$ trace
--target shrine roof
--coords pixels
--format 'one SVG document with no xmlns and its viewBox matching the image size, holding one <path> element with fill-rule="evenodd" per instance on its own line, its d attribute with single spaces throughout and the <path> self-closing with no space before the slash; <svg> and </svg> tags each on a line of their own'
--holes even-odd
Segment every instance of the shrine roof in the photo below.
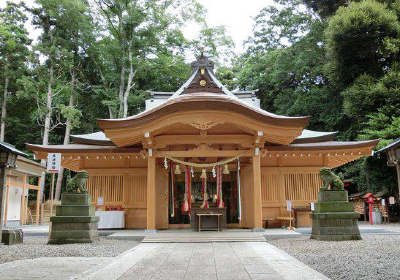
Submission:
<svg viewBox="0 0 400 280">
<path fill-rule="evenodd" d="M 269 151 L 299 151 L 306 150 L 304 151 L 319 150 L 330 150 L 333 148 L 338 150 L 341 149 L 346 149 L 369 148 L 373 148 L 379 143 L 379 138 L 374 140 L 358 141 L 329 141 L 323 142 L 311 143 L 291 144 L 283 146 L 268 146 L 265 148 Z"/>
<path fill-rule="evenodd" d="M 293 143 L 309 143 L 322 142 L 331 141 L 335 138 L 338 133 L 339 132 L 327 132 L 315 131 L 304 129 L 299 137 L 297 137 Z"/>
<path fill-rule="evenodd" d="M 182 111 L 201 110 L 211 110 L 228 111 L 241 114 L 256 120 L 270 125 L 283 126 L 287 126 L 303 128 L 309 124 L 309 116 L 295 117 L 290 117 L 277 115 L 261 109 L 253 104 L 243 101 L 234 94 L 241 95 L 255 94 L 256 91 L 230 91 L 218 80 L 214 74 L 214 63 L 202 54 L 191 65 L 192 73 L 188 80 L 174 93 L 166 92 L 149 91 L 154 99 L 164 99 L 168 97 L 165 101 L 154 106 L 136 115 L 130 117 L 119 119 L 101 119 L 97 120 L 101 130 L 114 129 L 129 127 L 133 127 L 148 123 L 166 115 Z"/>
<path fill-rule="evenodd" d="M 255 120 L 279 126 L 299 126 L 304 127 L 308 125 L 309 117 L 294 117 L 282 116 L 271 113 L 251 105 L 241 100 L 233 95 L 228 95 L 206 92 L 200 92 L 198 93 L 185 94 L 174 97 L 173 96 L 165 102 L 153 108 L 130 117 L 118 119 L 98 119 L 97 121 L 101 129 L 132 127 L 148 123 L 166 115 L 182 111 L 205 110 L 214 110 L 229 111 L 242 114 Z"/>
<path fill-rule="evenodd" d="M 71 138 L 75 144 L 99 145 L 107 145 L 114 146 L 113 142 L 108 138 L 106 136 L 103 131 L 98 132 L 78 135 L 71 135 Z M 304 129 L 302 133 L 293 143 L 312 143 L 328 141 L 332 141 L 338 132 L 327 132 L 315 131 Z"/>
<path fill-rule="evenodd" d="M 376 153 L 379 153 L 384 152 L 391 149 L 394 149 L 400 146 L 400 137 L 396 139 L 390 143 L 386 146 L 377 151 Z"/>
<path fill-rule="evenodd" d="M 104 132 L 98 131 L 100 132 L 88 133 L 90 134 L 75 135 L 71 135 L 71 137 L 72 141 L 76 144 L 80 144 L 97 145 L 107 145 L 114 146 L 114 144 L 109 138 L 108 139 L 104 133 Z"/>
<path fill-rule="evenodd" d="M 101 151 L 103 153 L 117 153 L 136 152 L 140 152 L 143 148 L 120 148 L 116 146 L 102 145 L 103 146 L 97 145 L 78 144 L 58 145 L 46 145 L 26 144 L 27 148 L 33 151 L 38 152 L 45 152 L 49 153 L 54 152 L 66 152 L 70 153 L 77 152 L 97 152 Z"/>
</svg>

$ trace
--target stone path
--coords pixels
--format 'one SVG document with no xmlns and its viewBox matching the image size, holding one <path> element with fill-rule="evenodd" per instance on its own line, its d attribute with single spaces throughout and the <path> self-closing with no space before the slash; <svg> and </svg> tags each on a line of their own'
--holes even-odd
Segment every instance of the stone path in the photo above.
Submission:
<svg viewBox="0 0 400 280">
<path fill-rule="evenodd" d="M 203 280 L 212 279 L 224 280 L 230 279 L 234 280 L 247 279 L 305 279 L 309 280 L 316 279 L 329 279 L 323 275 L 319 273 L 268 243 L 260 242 L 221 242 L 219 243 L 185 243 L 141 244 L 118 257 L 108 265 L 92 273 L 86 273 L 75 279 L 117 280 L 140 279 L 199 279 Z"/>
<path fill-rule="evenodd" d="M 44 258 L 29 259 L 22 260 L 6 263 L 0 265 L 0 280 L 20 280 L 37 279 L 44 280 L 65 279 L 69 279 L 72 277 L 77 277 L 85 273 L 90 274 L 95 269 L 102 265 L 104 265 L 109 262 L 113 258 L 108 258 L 94 257 L 90 258 L 80 257 L 58 257 L 54 258 L 46 257 L 42 257 Z"/>
</svg>

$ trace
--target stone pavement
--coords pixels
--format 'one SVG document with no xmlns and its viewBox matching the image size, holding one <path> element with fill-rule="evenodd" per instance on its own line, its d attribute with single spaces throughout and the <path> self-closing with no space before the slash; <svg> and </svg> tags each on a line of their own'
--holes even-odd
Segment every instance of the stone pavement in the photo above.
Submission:
<svg viewBox="0 0 400 280">
<path fill-rule="evenodd" d="M 220 242 L 218 243 L 143 243 L 119 256 L 112 262 L 98 270 L 91 273 L 85 273 L 73 279 L 99 280 L 158 279 L 217 279 L 222 280 L 233 279 L 237 280 L 244 279 L 305 279 L 309 280 L 316 279 L 329 279 L 299 261 L 273 246 L 264 242 Z"/>
<path fill-rule="evenodd" d="M 109 262 L 113 258 L 106 258 L 94 257 L 90 258 L 80 257 L 58 257 L 54 258 L 46 257 L 41 258 L 20 260 L 12 262 L 0 264 L 0 280 L 20 280 L 37 279 L 44 280 L 65 279 L 69 279 L 72 277 L 77 277 L 85 273 L 91 273 L 94 269 L 98 269 L 99 266 L 104 265 Z"/>
</svg>

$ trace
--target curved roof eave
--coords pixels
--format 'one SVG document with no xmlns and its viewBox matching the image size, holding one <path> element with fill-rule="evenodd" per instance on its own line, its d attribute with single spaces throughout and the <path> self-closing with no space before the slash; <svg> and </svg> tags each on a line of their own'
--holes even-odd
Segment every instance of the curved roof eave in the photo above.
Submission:
<svg viewBox="0 0 400 280">
<path fill-rule="evenodd" d="M 284 146 L 266 146 L 265 148 L 269 151 L 304 151 L 321 150 L 344 149 L 370 148 L 374 148 L 378 144 L 380 140 L 378 138 L 373 140 L 359 141 L 349 141 L 345 142 L 337 141 L 331 141 L 315 143 L 311 143 L 291 144 Z"/>
<path fill-rule="evenodd" d="M 185 94 L 169 99 L 165 102 L 151 109 L 130 117 L 121 119 L 98 119 L 97 122 L 101 130 L 118 128 L 133 127 L 148 123 L 166 115 L 180 111 L 201 110 L 218 110 L 235 112 L 262 122 L 278 126 L 305 127 L 309 124 L 309 117 L 292 117 L 280 116 L 249 105 L 238 98 L 220 94 L 206 93 L 196 93 L 194 94 Z"/>
<path fill-rule="evenodd" d="M 333 141 L 336 136 L 337 136 L 338 132 L 329 132 L 315 131 L 304 129 L 301 135 L 294 140 L 292 144 L 311 143 Z"/>
</svg>

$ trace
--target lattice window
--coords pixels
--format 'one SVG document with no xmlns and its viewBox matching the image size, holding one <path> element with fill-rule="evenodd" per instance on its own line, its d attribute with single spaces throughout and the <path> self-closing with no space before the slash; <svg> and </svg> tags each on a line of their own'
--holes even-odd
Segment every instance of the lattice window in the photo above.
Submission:
<svg viewBox="0 0 400 280">
<path fill-rule="evenodd" d="M 92 197 L 92 202 L 96 202 L 99 196 L 103 197 L 104 204 L 117 203 L 122 203 L 124 195 L 123 186 L 124 184 L 123 179 L 124 181 L 123 175 L 94 175 L 90 176 L 87 182 L 86 187 L 91 195 Z"/>
<path fill-rule="evenodd" d="M 315 173 L 316 174 L 284 174 L 285 196 L 285 200 L 289 200 L 296 201 L 296 200 L 303 201 L 316 200 L 319 188 L 322 184 L 319 174 Z"/>
<path fill-rule="evenodd" d="M 127 187 L 127 191 L 128 199 L 129 203 L 142 202 L 146 203 L 147 199 L 147 176 L 145 175 L 130 175 L 129 178 L 129 183 Z"/>
<path fill-rule="evenodd" d="M 263 174 L 261 175 L 262 195 L 262 201 L 279 201 L 279 191 L 278 178 L 278 174 Z"/>
</svg>

